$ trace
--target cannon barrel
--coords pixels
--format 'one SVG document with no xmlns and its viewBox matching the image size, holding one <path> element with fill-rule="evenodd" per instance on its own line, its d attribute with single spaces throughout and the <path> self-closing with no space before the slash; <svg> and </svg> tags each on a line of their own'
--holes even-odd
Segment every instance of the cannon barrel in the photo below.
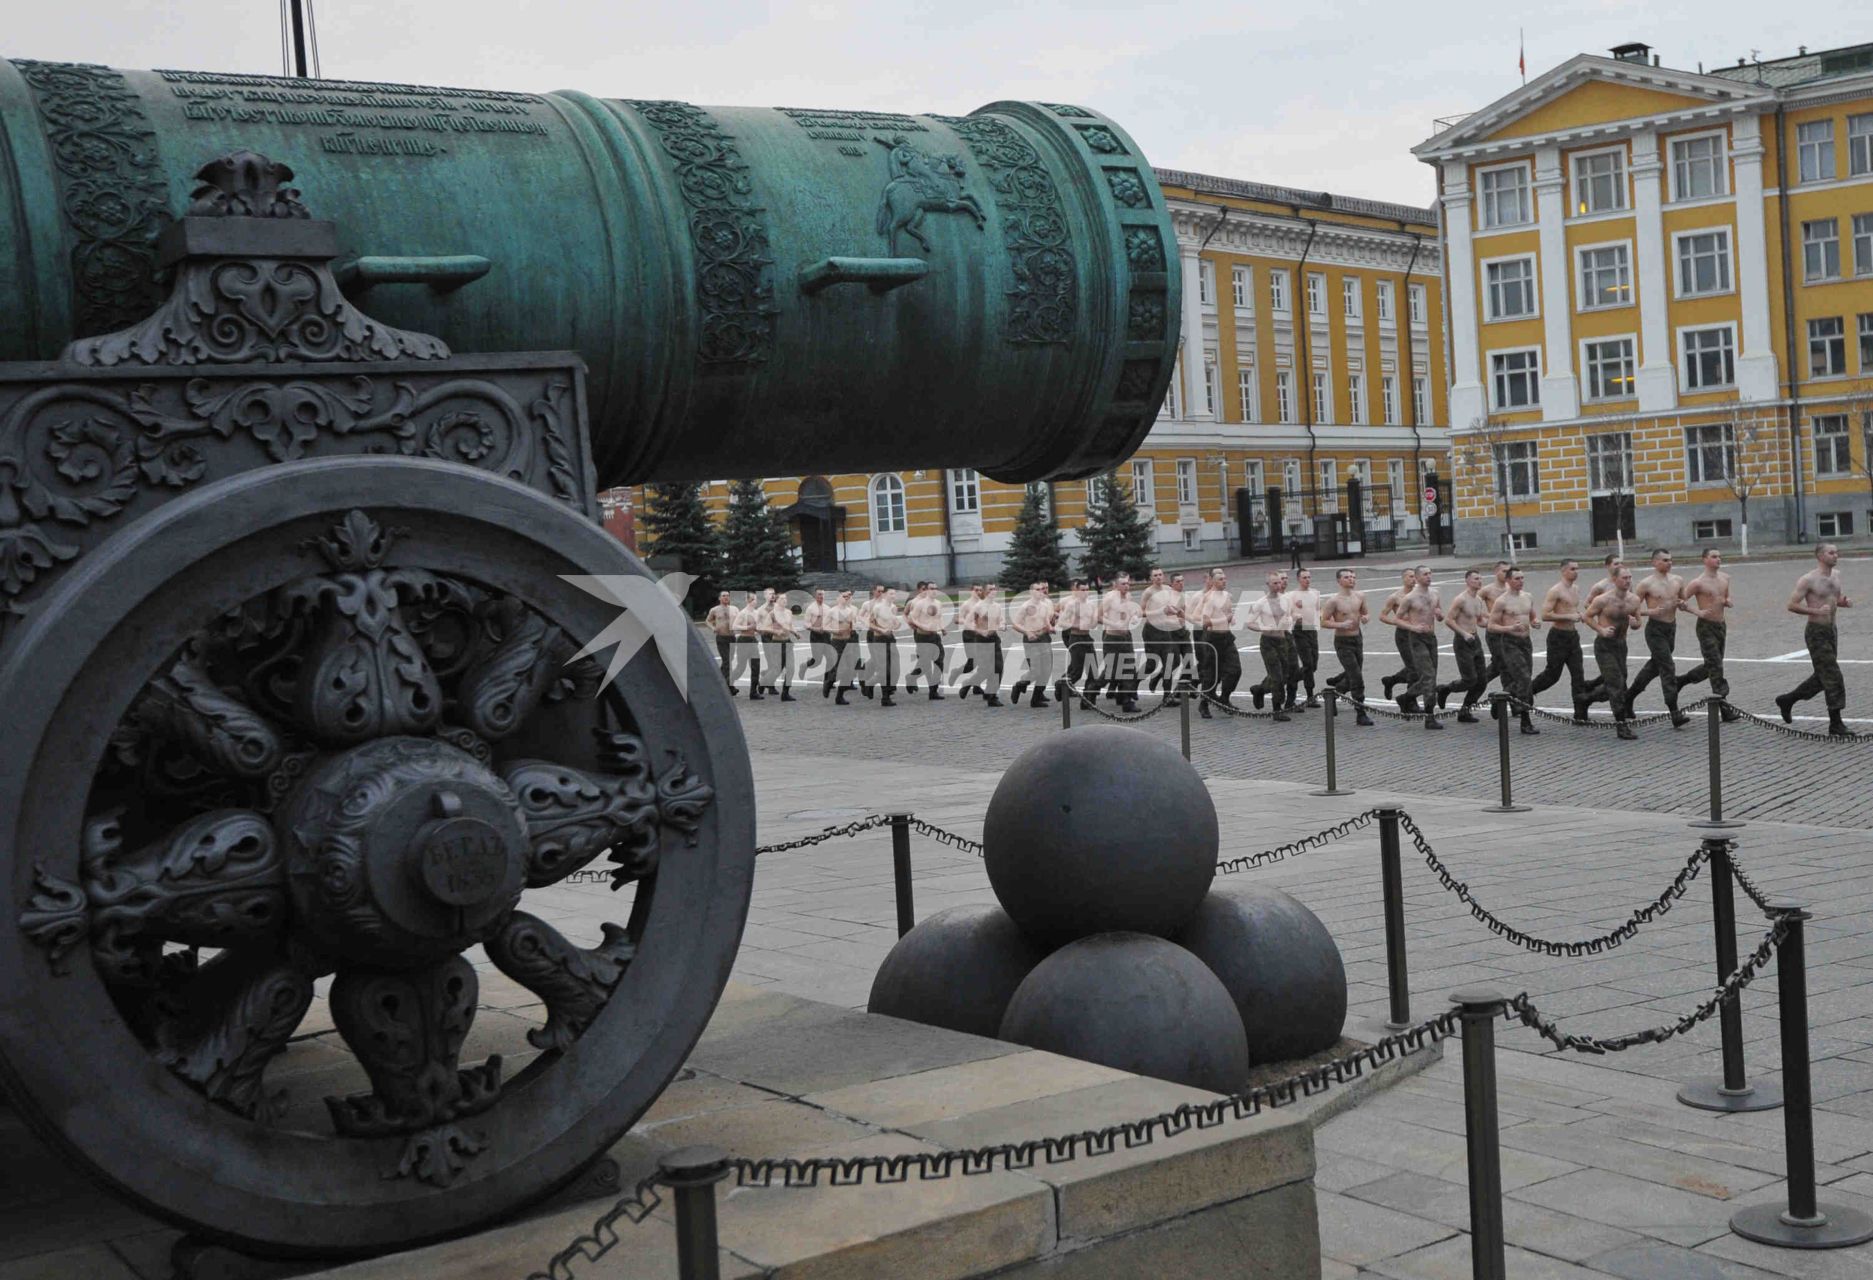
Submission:
<svg viewBox="0 0 1873 1280">
<path fill-rule="evenodd" d="M 142 320 L 161 300 L 155 237 L 187 204 L 190 176 L 206 158 L 244 147 L 291 164 L 308 205 L 336 221 L 343 251 L 337 278 L 372 314 L 400 327 L 439 335 L 458 351 L 576 350 L 588 364 L 594 458 L 600 484 L 920 466 L 970 466 L 1004 481 L 1081 477 L 1110 467 L 1140 445 L 1172 375 L 1180 311 L 1176 247 L 1163 196 L 1135 142 L 1110 119 L 1077 105 L 997 102 L 964 117 L 839 110 L 721 107 L 541 94 L 0 60 L 0 346 L 0 360 L 53 360 L 68 342 Z"/>
</svg>

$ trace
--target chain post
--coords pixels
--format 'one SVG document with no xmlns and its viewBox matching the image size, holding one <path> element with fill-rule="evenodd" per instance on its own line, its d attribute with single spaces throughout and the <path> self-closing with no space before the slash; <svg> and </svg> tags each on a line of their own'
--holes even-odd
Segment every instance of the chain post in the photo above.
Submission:
<svg viewBox="0 0 1873 1280">
<path fill-rule="evenodd" d="M 1187 694 L 1179 697 L 1181 746 L 1183 756 L 1187 762 L 1191 760 L 1192 752 L 1192 730 L 1191 697 Z"/>
<path fill-rule="evenodd" d="M 1507 999 L 1490 989 L 1455 992 L 1450 998 L 1461 1010 L 1464 1096 L 1473 1280 L 1507 1280 L 1502 1200 L 1494 1025 L 1505 1009 Z"/>
<path fill-rule="evenodd" d="M 1066 731 L 1072 727 L 1072 706 L 1075 694 L 1070 685 L 1064 681 L 1057 684 L 1061 714 L 1061 728 Z"/>
<path fill-rule="evenodd" d="M 1403 902 L 1399 834 L 1401 811 L 1395 808 L 1384 808 L 1378 811 L 1390 1019 L 1385 1025 L 1390 1030 L 1398 1030 L 1410 1025 L 1410 1000 Z"/>
<path fill-rule="evenodd" d="M 1739 996 L 1733 992 L 1724 999 L 1719 1010 L 1722 1049 L 1722 1077 L 1716 1080 L 1704 1079 L 1687 1082 L 1677 1093 L 1679 1102 L 1697 1109 L 1726 1112 L 1768 1110 L 1783 1104 L 1781 1087 L 1765 1080 L 1751 1085 L 1746 1076 Z M 1738 967 L 1735 931 L 1734 883 L 1729 840 L 1710 836 L 1702 842 L 1709 861 L 1718 984 L 1721 988 Z"/>
<path fill-rule="evenodd" d="M 1323 723 L 1325 750 L 1326 784 L 1324 788 L 1309 793 L 1314 796 L 1330 797 L 1354 794 L 1352 790 L 1339 788 L 1337 782 L 1336 729 L 1338 693 L 1330 687 L 1325 692 L 1322 719 Z"/>
<path fill-rule="evenodd" d="M 667 1153 L 658 1160 L 663 1182 L 672 1188 L 675 1208 L 679 1280 L 720 1280 L 715 1186 L 729 1175 L 729 1158 L 722 1150 L 709 1146 L 692 1146 Z"/>
<path fill-rule="evenodd" d="M 1776 958 L 1781 1049 L 1788 1204 L 1785 1210 L 1773 1203 L 1742 1209 L 1729 1220 L 1733 1233 L 1769 1246 L 1812 1249 L 1845 1247 L 1873 1240 L 1873 1216 L 1838 1203 L 1820 1204 L 1816 1197 L 1805 961 L 1804 922 L 1814 917 L 1800 905 L 1777 903 L 1773 910 L 1787 929 Z"/>
<path fill-rule="evenodd" d="M 891 811 L 889 817 L 892 839 L 893 872 L 898 930 L 900 938 L 912 930 L 915 924 L 911 875 L 909 811 Z"/>
<path fill-rule="evenodd" d="M 1515 804 L 1513 800 L 1510 757 L 1509 708 L 1509 694 L 1498 692 L 1490 695 L 1491 713 L 1497 720 L 1501 801 L 1498 805 L 1485 807 L 1483 812 L 1504 813 L 1528 812 L 1530 807 Z"/>
<path fill-rule="evenodd" d="M 1723 700 L 1713 696 L 1705 700 L 1705 711 L 1707 718 L 1707 730 L 1709 819 L 1693 821 L 1687 825 L 1701 829 L 1734 829 L 1747 825 L 1739 821 L 1725 819 L 1723 812 L 1720 728 L 1722 721 Z"/>
</svg>

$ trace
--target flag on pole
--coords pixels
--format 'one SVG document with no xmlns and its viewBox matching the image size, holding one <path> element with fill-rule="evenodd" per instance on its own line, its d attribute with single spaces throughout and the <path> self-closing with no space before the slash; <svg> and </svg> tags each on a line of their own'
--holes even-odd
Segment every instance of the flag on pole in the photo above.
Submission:
<svg viewBox="0 0 1873 1280">
<path fill-rule="evenodd" d="M 1518 68 L 1522 82 L 1526 84 L 1526 70 L 1525 41 L 1522 28 L 1518 28 Z"/>
</svg>

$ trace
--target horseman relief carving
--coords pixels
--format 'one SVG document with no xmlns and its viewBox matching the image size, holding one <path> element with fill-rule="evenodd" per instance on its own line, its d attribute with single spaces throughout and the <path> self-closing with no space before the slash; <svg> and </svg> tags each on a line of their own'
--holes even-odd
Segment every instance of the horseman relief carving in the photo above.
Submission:
<svg viewBox="0 0 1873 1280">
<path fill-rule="evenodd" d="M 933 156 L 914 147 L 900 137 L 874 139 L 887 149 L 889 177 L 882 193 L 877 220 L 877 232 L 886 237 L 890 254 L 898 254 L 900 233 L 910 236 L 927 253 L 932 247 L 920 228 L 929 213 L 966 213 L 980 230 L 986 223 L 986 214 L 976 198 L 962 190 L 966 173 L 960 156 Z"/>
</svg>

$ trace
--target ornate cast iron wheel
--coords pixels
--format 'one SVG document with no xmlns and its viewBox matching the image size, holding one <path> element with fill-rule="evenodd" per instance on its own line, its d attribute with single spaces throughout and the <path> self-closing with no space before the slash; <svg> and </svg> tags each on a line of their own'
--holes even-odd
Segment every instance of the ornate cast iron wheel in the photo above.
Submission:
<svg viewBox="0 0 1873 1280">
<path fill-rule="evenodd" d="M 745 920 L 753 868 L 753 787 L 738 722 L 717 679 L 695 679 L 688 700 L 649 644 L 601 694 L 598 668 L 566 661 L 620 612 L 561 580 L 560 574 L 649 574 L 607 533 L 509 480 L 442 463 L 356 456 L 252 470 L 182 497 L 86 555 L 15 634 L 0 674 L 9 737 L 0 770 L 0 846 L 10 851 L 0 929 L 0 1078 L 34 1125 L 88 1169 L 149 1209 L 238 1248 L 280 1254 L 384 1251 L 462 1232 L 509 1213 L 573 1179 L 652 1102 L 686 1058 L 721 994 Z M 633 891 L 627 916 L 581 947 L 526 911 L 526 894 L 589 866 Z M 477 960 L 484 956 L 544 1002 L 517 1054 L 461 1061 L 477 1012 Z M 313 1002 L 316 983 L 350 1059 L 325 1076 L 351 1085 L 305 1105 L 320 1072 L 292 1073 L 283 1098 L 265 1073 Z M 689 671 L 707 677 L 711 659 L 693 632 L 686 637 Z"/>
</svg>

